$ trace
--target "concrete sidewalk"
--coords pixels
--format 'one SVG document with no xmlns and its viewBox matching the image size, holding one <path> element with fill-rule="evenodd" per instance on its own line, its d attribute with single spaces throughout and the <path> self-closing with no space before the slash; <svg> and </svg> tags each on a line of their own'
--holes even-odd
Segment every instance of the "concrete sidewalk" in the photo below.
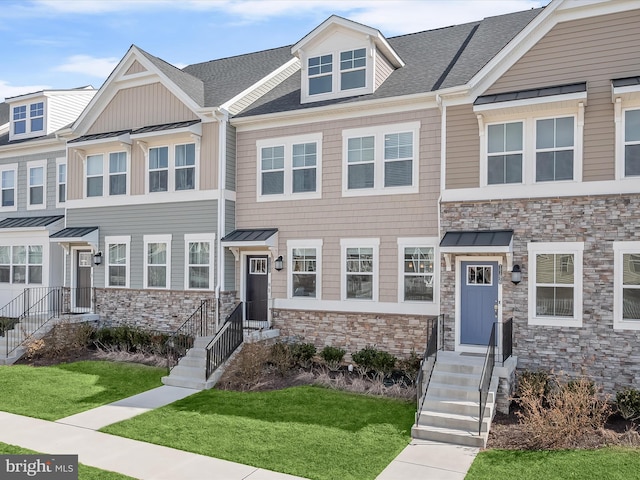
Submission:
<svg viewBox="0 0 640 480">
<path fill-rule="evenodd" d="M 106 470 L 118 472 L 142 480 L 191 480 L 201 478 L 216 480 L 293 480 L 302 478 L 161 446 L 115 436 L 95 431 L 104 426 L 134 417 L 149 410 L 169 404 L 198 392 L 198 390 L 167 386 L 162 386 L 122 400 L 52 422 L 8 413 L 0 411 L 0 442 L 27 448 L 38 452 L 54 454 L 78 454 L 80 463 Z M 390 464 L 376 480 L 463 480 L 478 451 L 474 448 L 419 440 L 413 440 Z"/>
</svg>

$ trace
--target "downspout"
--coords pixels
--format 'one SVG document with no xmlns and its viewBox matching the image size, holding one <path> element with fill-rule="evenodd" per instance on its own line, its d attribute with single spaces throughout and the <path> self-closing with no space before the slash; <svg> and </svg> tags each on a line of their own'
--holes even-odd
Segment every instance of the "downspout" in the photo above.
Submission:
<svg viewBox="0 0 640 480">
<path fill-rule="evenodd" d="M 443 193 L 446 185 L 446 136 L 446 107 L 441 96 L 437 93 L 436 100 L 440 112 L 441 118 L 441 148 L 440 171 L 440 193 L 437 204 L 438 209 L 437 214 L 438 239 L 442 238 L 441 223 L 441 205 Z M 440 292 L 440 280 L 442 276 L 439 275 L 438 282 L 438 291 Z M 441 303 L 440 294 L 438 296 L 438 307 Z M 439 262 L 440 260 L 440 254 L 439 256 Z"/>
<path fill-rule="evenodd" d="M 219 132 L 218 139 L 218 191 L 217 234 L 216 238 L 217 260 L 216 299 L 216 332 L 220 324 L 220 306 L 221 302 L 220 295 L 225 276 L 224 261 L 224 249 L 222 246 L 221 240 L 226 233 L 225 228 L 226 219 L 225 215 L 226 207 L 225 197 L 226 183 L 226 139 L 228 116 L 228 112 L 218 109 L 215 113 L 215 117 L 219 123 L 218 128 Z"/>
</svg>

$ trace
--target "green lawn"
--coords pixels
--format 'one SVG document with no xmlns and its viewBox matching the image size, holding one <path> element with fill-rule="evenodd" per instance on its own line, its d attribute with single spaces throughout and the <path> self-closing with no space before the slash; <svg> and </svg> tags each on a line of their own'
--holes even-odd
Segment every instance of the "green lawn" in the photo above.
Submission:
<svg viewBox="0 0 640 480">
<path fill-rule="evenodd" d="M 103 470 L 81 464 L 78 465 L 78 476 L 79 480 L 134 480 L 133 478 L 113 472 Z M 0 441 L 0 454 L 6 454 L 10 455 L 17 454 L 36 454 L 39 453 L 19 447 L 2 443 Z"/>
<path fill-rule="evenodd" d="M 0 410 L 12 413 L 49 420 L 55 420 L 134 395 L 161 385 L 161 377 L 166 373 L 166 369 L 134 364 L 96 361 L 84 361 L 48 367 L 35 367 L 20 365 L 0 366 Z"/>
<path fill-rule="evenodd" d="M 414 404 L 410 402 L 351 394 L 322 388 L 305 386 L 275 391 L 246 393 L 217 390 L 208 390 L 126 421 L 106 427 L 101 431 L 263 468 L 314 479 L 366 480 L 375 478 L 410 441 L 410 429 L 414 419 Z"/>
<path fill-rule="evenodd" d="M 488 450 L 479 453 L 464 480 L 491 480 L 503 478 L 511 480 L 591 480 L 595 479 L 618 480 L 640 479 L 640 450 L 623 448 L 606 448 L 598 450 L 529 451 Z"/>
</svg>

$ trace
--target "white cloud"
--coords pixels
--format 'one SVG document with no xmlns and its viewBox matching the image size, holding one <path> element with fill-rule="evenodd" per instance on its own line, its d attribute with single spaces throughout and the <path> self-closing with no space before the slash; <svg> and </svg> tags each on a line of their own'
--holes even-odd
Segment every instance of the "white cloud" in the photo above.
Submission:
<svg viewBox="0 0 640 480">
<path fill-rule="evenodd" d="M 10 85 L 7 81 L 0 80 L 0 98 L 4 99 L 25 94 L 37 92 L 43 90 L 49 89 L 52 87 L 45 85 L 17 85 L 19 86 Z"/>
<path fill-rule="evenodd" d="M 115 57 L 101 58 L 97 58 L 86 55 L 74 55 L 66 59 L 68 60 L 63 64 L 55 68 L 56 71 L 79 73 L 90 76 L 102 78 L 106 78 L 111 73 L 118 63 L 119 59 Z"/>
</svg>

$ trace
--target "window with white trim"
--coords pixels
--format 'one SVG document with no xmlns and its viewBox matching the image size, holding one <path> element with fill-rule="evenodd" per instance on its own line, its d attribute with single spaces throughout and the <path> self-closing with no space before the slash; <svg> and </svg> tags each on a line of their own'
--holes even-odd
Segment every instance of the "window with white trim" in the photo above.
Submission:
<svg viewBox="0 0 640 480">
<path fill-rule="evenodd" d="M 409 301 L 430 302 L 434 302 L 434 247 L 403 247 L 403 294 L 402 301 Z"/>
<path fill-rule="evenodd" d="M 197 190 L 198 178 L 198 148 L 196 143 L 187 143 L 164 146 L 153 146 L 148 149 L 147 164 L 147 191 L 150 193 L 171 192 Z"/>
<path fill-rule="evenodd" d="M 130 236 L 115 236 L 113 237 L 105 237 L 105 242 L 107 254 L 105 273 L 106 274 L 105 285 L 108 287 L 129 287 L 130 266 Z"/>
<path fill-rule="evenodd" d="M 515 183 L 522 183 L 523 179 L 523 121 L 513 122 L 487 125 L 487 181 L 488 185 Z"/>
<path fill-rule="evenodd" d="M 103 157 L 102 153 L 97 155 L 88 155 L 86 158 L 86 197 L 94 197 L 103 196 L 103 185 L 104 181 L 103 174 Z"/>
<path fill-rule="evenodd" d="M 109 155 L 109 195 L 123 195 L 127 193 L 127 156 L 126 152 L 111 152 Z"/>
<path fill-rule="evenodd" d="M 175 145 L 175 190 L 191 190 L 195 189 L 195 145 L 194 143 Z"/>
<path fill-rule="evenodd" d="M 614 329 L 640 330 L 640 241 L 623 241 L 619 242 L 613 242 L 614 258 Z"/>
<path fill-rule="evenodd" d="M 348 90 L 358 88 L 362 88 L 366 86 L 366 48 L 360 48 L 360 49 L 345 51 L 340 53 L 340 90 Z"/>
<path fill-rule="evenodd" d="M 171 235 L 144 235 L 144 253 L 145 257 L 144 264 L 144 284 L 145 288 L 167 289 L 171 287 L 170 282 L 171 275 L 170 271 L 171 261 Z"/>
<path fill-rule="evenodd" d="M 125 151 L 108 152 L 88 155 L 86 158 L 86 197 L 96 197 L 126 195 L 128 191 L 128 153 Z M 64 173 L 65 186 L 64 190 L 66 194 L 66 167 Z M 59 181 L 61 173 L 58 169 Z M 62 194 L 59 189 L 58 195 Z"/>
<path fill-rule="evenodd" d="M 342 282 L 342 300 L 359 300 L 378 301 L 378 263 L 379 239 L 341 239 L 343 281 Z"/>
<path fill-rule="evenodd" d="M 418 143 L 420 123 L 413 123 L 362 128 L 343 131 L 343 196 L 349 196 L 404 193 L 418 193 L 418 185 L 419 147 Z"/>
<path fill-rule="evenodd" d="M 624 177 L 633 177 L 640 176 L 640 109 L 630 109 L 624 111 Z"/>
<path fill-rule="evenodd" d="M 149 178 L 149 192 L 167 192 L 169 188 L 168 185 L 168 169 L 169 171 L 168 147 L 155 147 L 149 149 L 149 159 L 148 172 Z"/>
<path fill-rule="evenodd" d="M 582 326 L 582 259 L 584 246 L 583 242 L 551 243 L 537 242 L 528 244 L 529 260 L 529 323 L 536 325 L 565 326 Z"/>
<path fill-rule="evenodd" d="M 214 257 L 213 252 L 215 237 L 213 234 L 185 234 L 185 251 L 186 255 L 185 262 L 185 289 L 190 290 L 211 290 L 214 286 L 214 282 L 213 278 L 214 270 L 213 261 Z"/>
<path fill-rule="evenodd" d="M 11 118 L 11 136 L 25 137 L 26 136 L 37 136 L 31 134 L 44 134 L 45 127 L 44 118 L 44 114 L 45 106 L 43 101 L 28 104 L 13 106 Z"/>
<path fill-rule="evenodd" d="M 543 119 L 536 120 L 536 182 L 568 180 L 573 180 L 574 164 L 574 116 Z"/>
<path fill-rule="evenodd" d="M 320 238 L 316 240 L 291 240 L 287 241 L 289 263 L 288 290 L 288 298 L 306 298 L 321 299 L 321 251 L 323 242 Z"/>
<path fill-rule="evenodd" d="M 27 119 L 27 105 L 22 105 L 20 106 L 13 107 L 13 131 L 14 135 L 26 134 Z"/>
<path fill-rule="evenodd" d="M 1 182 L 1 206 L 9 210 L 16 210 L 16 195 L 15 184 L 17 165 L 13 165 L 11 166 L 4 166 L 0 172 Z"/>
<path fill-rule="evenodd" d="M 41 131 L 44 130 L 44 102 L 38 102 L 30 105 L 30 126 L 31 132 Z"/>
<path fill-rule="evenodd" d="M 258 201 L 286 200 L 296 198 L 321 198 L 321 156 L 322 134 L 309 134 L 300 136 L 261 140 L 257 142 L 258 168 Z"/>
<path fill-rule="evenodd" d="M 44 162 L 40 162 L 33 164 L 28 164 L 28 191 L 27 206 L 33 208 L 42 208 L 45 206 L 46 184 L 46 161 Z"/>
<path fill-rule="evenodd" d="M 15 245 L 11 246 L 3 245 L 0 248 L 0 283 L 25 284 L 42 284 L 43 272 L 43 245 Z"/>
<path fill-rule="evenodd" d="M 62 203 L 66 202 L 66 195 L 67 173 L 67 167 L 66 163 L 57 163 L 57 202 Z"/>
<path fill-rule="evenodd" d="M 333 88 L 333 77 L 332 73 L 333 69 L 333 55 L 329 54 L 310 58 L 308 60 L 308 66 L 307 70 L 309 85 L 309 95 L 314 95 L 331 92 Z"/>
</svg>

